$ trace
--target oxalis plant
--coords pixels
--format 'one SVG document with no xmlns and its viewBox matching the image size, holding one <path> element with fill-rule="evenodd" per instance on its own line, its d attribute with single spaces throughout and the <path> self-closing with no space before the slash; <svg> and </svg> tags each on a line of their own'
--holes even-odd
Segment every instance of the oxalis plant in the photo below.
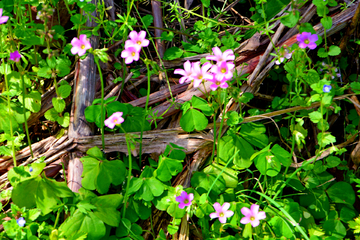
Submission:
<svg viewBox="0 0 360 240">
<path fill-rule="evenodd" d="M 317 19 L 324 30 L 323 34 L 310 24 L 300 20 L 300 8 L 306 5 L 306 1 L 257 1 L 253 3 L 250 26 L 234 25 L 219 21 L 221 15 L 228 17 L 226 0 L 221 6 L 207 0 L 200 0 L 201 7 L 185 8 L 178 2 L 162 2 L 164 13 L 170 13 L 170 22 L 179 21 L 181 32 L 166 27 L 159 38 L 170 43 L 162 58 L 155 45 L 152 15 L 140 16 L 137 6 L 146 3 L 134 1 L 121 2 L 123 9 L 114 22 L 105 18 L 107 7 L 102 1 L 94 5 L 90 1 L 64 0 L 64 7 L 69 13 L 72 26 L 66 29 L 60 25 L 50 27 L 49 22 L 59 6 L 59 1 L 0 1 L 0 10 L 0 71 L 2 83 L 0 121 L 1 154 L 10 158 L 13 166 L 6 174 L 11 187 L 1 192 L 1 239 L 75 239 L 222 239 L 226 240 L 239 239 L 359 239 L 360 225 L 357 190 L 360 184 L 356 168 L 359 163 L 356 152 L 347 155 L 347 145 L 357 137 L 359 120 L 357 95 L 360 91 L 358 77 L 350 67 L 347 58 L 340 56 L 341 49 L 333 38 L 331 42 L 326 30 L 332 29 L 333 21 L 328 13 L 339 5 L 336 1 L 313 0 Z M 53 107 L 44 112 L 44 119 L 61 127 L 60 136 L 70 124 L 69 99 L 72 89 L 71 84 L 62 78 L 68 75 L 73 67 L 74 59 L 84 59 L 89 54 L 93 54 L 100 80 L 100 95 L 84 111 L 86 122 L 94 125 L 101 136 L 101 145 L 89 148 L 80 160 L 83 165 L 81 187 L 77 193 L 68 189 L 66 170 L 63 165 L 63 181 L 58 181 L 46 175 L 46 157 L 37 158 L 32 149 L 33 139 L 28 122 L 31 114 L 41 111 L 43 89 L 53 86 L 55 94 L 51 101 Z M 152 75 L 163 76 L 169 88 L 169 110 L 176 108 L 182 113 L 179 122 L 183 134 L 198 132 L 205 138 L 211 137 L 211 151 L 201 161 L 197 155 L 187 156 L 186 146 L 169 142 L 157 158 L 143 154 L 143 137 L 146 132 L 156 128 L 161 120 L 166 117 L 166 112 L 159 113 L 150 102 Z M 105 99 L 104 64 L 109 63 L 110 51 L 106 48 L 93 49 L 89 40 L 92 35 L 98 35 L 102 33 L 101 43 L 117 43 L 121 47 L 113 54 L 120 59 L 113 67 L 123 74 L 113 81 L 122 83 L 122 94 L 128 73 L 139 76 L 141 71 L 146 72 L 145 88 L 141 95 L 146 97 L 144 108 L 118 101 L 116 96 Z M 240 42 L 256 34 L 268 39 L 273 50 L 268 56 L 269 64 L 274 64 L 260 88 L 267 89 L 262 97 L 269 100 L 265 106 L 255 102 L 260 93 L 245 92 L 246 83 L 245 64 L 238 64 Z M 279 20 L 283 26 L 299 30 L 293 39 L 283 44 L 277 44 L 273 35 L 273 25 Z M 120 136 L 126 144 L 127 153 L 106 153 L 106 135 Z M 171 91 L 170 80 L 177 79 L 180 84 L 188 84 L 189 91 L 194 93 L 189 101 L 181 102 Z M 15 152 L 28 145 L 31 159 L 19 165 Z M 192 29 L 183 28 L 183 17 L 199 17 Z M 169 71 L 162 62 L 180 59 L 187 59 Z M 225 27 L 251 28 L 245 32 L 219 33 Z M 83 27 L 89 17 L 99 24 L 91 29 Z M 275 15 L 288 4 L 290 8 L 280 18 Z M 35 19 L 41 22 L 34 24 L 31 7 L 36 7 Z M 187 170 L 189 177 L 187 181 L 178 181 Z M 73 39 L 66 37 L 69 29 L 75 31 Z M 175 34 L 179 34 L 184 41 L 177 45 Z M 149 52 L 155 52 L 160 62 L 155 62 Z M 200 54 L 206 55 L 198 60 L 186 60 Z M 231 107 L 234 103 L 241 107 L 238 112 Z M 344 11 L 352 5 L 341 4 Z M 99 17 L 89 16 L 96 10 Z M 360 40 L 356 40 L 350 44 L 358 45 Z M 194 168 L 196 161 L 202 162 Z"/>
</svg>

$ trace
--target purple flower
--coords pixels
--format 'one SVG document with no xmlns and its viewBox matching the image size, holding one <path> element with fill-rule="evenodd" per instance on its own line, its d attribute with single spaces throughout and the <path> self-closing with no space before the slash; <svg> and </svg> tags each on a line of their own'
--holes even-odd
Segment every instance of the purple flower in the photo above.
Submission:
<svg viewBox="0 0 360 240">
<path fill-rule="evenodd" d="M 226 79 L 224 80 L 228 80 L 232 78 L 233 74 L 232 70 L 233 70 L 235 66 L 233 63 L 226 62 L 222 62 L 216 65 L 212 66 L 211 71 L 211 72 L 215 73 L 215 78 L 219 80 L 220 81 Z"/>
<path fill-rule="evenodd" d="M 226 50 L 222 53 L 220 49 L 221 48 L 215 47 L 211 49 L 212 50 L 214 54 L 206 57 L 207 60 L 217 61 L 217 63 L 220 63 L 226 61 L 231 61 L 235 60 L 235 56 L 232 50 L 230 49 Z"/>
<path fill-rule="evenodd" d="M 29 172 L 32 172 L 33 170 L 33 168 L 31 166 L 29 169 Z"/>
<path fill-rule="evenodd" d="M 116 112 L 112 114 L 109 118 L 104 121 L 105 125 L 106 126 L 111 129 L 113 129 L 115 126 L 116 125 L 120 124 L 124 122 L 124 119 L 122 118 L 123 112 Z"/>
<path fill-rule="evenodd" d="M 206 80 L 208 81 L 214 83 L 210 85 L 210 89 L 213 91 L 214 91 L 219 87 L 224 89 L 228 87 L 228 83 L 226 81 L 228 80 L 224 79 L 220 81 L 218 80 L 217 80 L 214 74 L 213 73 L 213 78 L 211 79 Z"/>
<path fill-rule="evenodd" d="M 9 59 L 15 62 L 19 62 L 21 57 L 20 53 L 17 51 L 13 51 L 15 52 L 10 53 L 10 57 Z"/>
<path fill-rule="evenodd" d="M 7 22 L 9 18 L 8 16 L 2 16 L 3 12 L 3 10 L 4 9 L 0 8 L 0 24 L 3 24 Z"/>
<path fill-rule="evenodd" d="M 332 88 L 332 86 L 330 85 L 326 85 L 326 83 L 323 87 L 323 92 L 325 93 L 329 93 Z"/>
<path fill-rule="evenodd" d="M 228 210 L 230 207 L 230 203 L 225 202 L 222 206 L 217 202 L 216 201 L 213 206 L 216 212 L 210 214 L 210 218 L 212 219 L 215 218 L 219 218 L 219 221 L 222 223 L 226 223 L 227 218 L 233 216 L 234 212 L 230 210 Z"/>
<path fill-rule="evenodd" d="M 299 44 L 300 49 L 301 48 L 305 48 L 308 47 L 312 50 L 316 48 L 317 46 L 315 42 L 318 40 L 318 36 L 316 34 L 312 34 L 309 32 L 304 32 L 302 33 L 297 35 L 297 41 L 301 42 Z"/>
<path fill-rule="evenodd" d="M 207 71 L 212 67 L 211 63 L 207 62 L 200 68 L 200 62 L 197 62 L 193 64 L 193 74 L 192 76 L 194 80 L 194 87 L 196 88 L 201 84 L 203 80 L 208 80 L 213 78 L 213 75 Z"/>
<path fill-rule="evenodd" d="M 131 46 L 135 46 L 138 47 L 140 53 L 141 46 L 142 47 L 147 47 L 149 44 L 149 40 L 145 39 L 146 35 L 146 32 L 142 30 L 138 33 L 135 31 L 131 31 L 129 35 L 130 39 L 125 42 L 125 49 L 126 49 Z"/>
<path fill-rule="evenodd" d="M 194 200 L 194 196 L 191 192 L 189 195 L 186 191 L 182 191 L 181 195 L 176 197 L 176 201 L 179 202 L 179 207 L 180 209 L 184 209 L 185 206 L 190 206 L 192 203 L 193 198 Z"/>
<path fill-rule="evenodd" d="M 85 34 L 81 34 L 79 37 L 79 39 L 75 37 L 72 39 L 71 44 L 72 45 L 71 52 L 73 55 L 78 54 L 79 56 L 83 56 L 86 52 L 86 50 L 91 48 L 91 44 L 90 43 L 87 39 L 86 35 Z"/>
<path fill-rule="evenodd" d="M 21 217 L 16 220 L 17 224 L 21 227 L 24 227 L 26 223 L 25 219 L 22 217 Z"/>
<path fill-rule="evenodd" d="M 126 64 L 130 64 L 134 61 L 138 61 L 140 56 L 139 55 L 139 48 L 136 46 L 131 46 L 129 47 L 124 49 L 121 53 L 121 57 L 124 58 L 125 58 L 125 62 Z"/>
<path fill-rule="evenodd" d="M 264 211 L 259 212 L 259 205 L 253 204 L 251 205 L 251 209 L 244 207 L 241 210 L 242 213 L 245 217 L 242 218 L 240 222 L 243 224 L 246 224 L 251 223 L 252 226 L 255 227 L 259 225 L 261 220 L 266 218 L 266 215 Z"/>
<path fill-rule="evenodd" d="M 179 74 L 184 76 L 179 79 L 179 83 L 182 84 L 185 82 L 189 82 L 193 80 L 192 74 L 193 74 L 192 62 L 191 64 L 189 60 L 184 63 L 184 70 L 182 69 L 175 69 L 174 74 Z"/>
</svg>

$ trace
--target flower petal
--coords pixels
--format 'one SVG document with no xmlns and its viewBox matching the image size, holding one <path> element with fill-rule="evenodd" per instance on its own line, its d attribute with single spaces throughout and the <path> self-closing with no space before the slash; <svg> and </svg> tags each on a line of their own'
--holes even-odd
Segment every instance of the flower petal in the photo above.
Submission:
<svg viewBox="0 0 360 240">
<path fill-rule="evenodd" d="M 138 39 L 141 41 L 143 41 L 145 39 L 146 35 L 146 31 L 142 30 L 141 30 L 138 35 Z"/>
<path fill-rule="evenodd" d="M 223 53 L 222 52 L 219 47 L 213 47 L 212 50 L 215 56 L 219 57 L 222 56 Z"/>
<path fill-rule="evenodd" d="M 211 86 L 210 84 L 210 88 L 213 92 L 214 91 L 220 86 L 216 84 L 212 84 Z"/>
<path fill-rule="evenodd" d="M 260 223 L 261 222 L 257 219 L 256 219 L 252 221 L 251 220 L 251 224 L 253 227 L 257 227 Z"/>
<path fill-rule="evenodd" d="M 309 35 L 309 40 L 310 42 L 314 42 L 318 41 L 318 35 L 314 34 L 313 33 L 310 37 Z"/>
<path fill-rule="evenodd" d="M 258 216 L 257 215 L 259 211 L 259 205 L 255 204 L 252 204 L 251 207 L 251 211 L 254 216 Z"/>
<path fill-rule="evenodd" d="M 222 205 L 222 211 L 227 211 L 230 207 L 230 203 L 226 202 Z"/>
<path fill-rule="evenodd" d="M 234 212 L 230 210 L 224 212 L 224 216 L 228 218 L 232 217 L 234 214 Z"/>
<path fill-rule="evenodd" d="M 213 213 L 211 213 L 210 216 L 211 219 L 217 218 L 220 216 L 215 212 Z"/>
<path fill-rule="evenodd" d="M 188 200 L 191 202 L 194 198 L 194 194 L 193 193 L 189 193 L 191 194 L 188 194 Z"/>
<path fill-rule="evenodd" d="M 186 72 L 191 72 L 192 69 L 192 65 L 190 61 L 189 60 L 184 63 L 184 68 Z"/>
<path fill-rule="evenodd" d="M 257 215 L 257 219 L 262 220 L 260 219 L 265 219 L 266 217 L 266 213 L 263 211 L 259 212 Z"/>
<path fill-rule="evenodd" d="M 174 74 L 177 74 L 185 76 L 187 75 L 185 71 L 182 69 L 175 69 L 174 72 Z"/>
<path fill-rule="evenodd" d="M 217 213 L 221 212 L 222 210 L 222 206 L 217 202 L 216 201 L 213 205 L 214 208 Z"/>
<path fill-rule="evenodd" d="M 185 205 L 182 201 L 179 205 L 180 210 L 181 209 L 184 209 Z"/>
<path fill-rule="evenodd" d="M 244 217 L 240 220 L 240 224 L 241 223 L 245 225 L 251 222 L 250 217 Z"/>
<path fill-rule="evenodd" d="M 129 34 L 130 39 L 134 41 L 136 41 L 138 38 L 138 33 L 135 31 L 131 31 Z"/>
<path fill-rule="evenodd" d="M 247 207 L 243 207 L 241 210 L 241 213 L 246 217 L 250 217 L 252 215 L 252 211 L 248 208 Z"/>
<path fill-rule="evenodd" d="M 224 216 L 225 217 L 219 217 L 219 221 L 224 224 L 225 222 L 226 224 L 226 219 L 228 219 Z"/>
</svg>

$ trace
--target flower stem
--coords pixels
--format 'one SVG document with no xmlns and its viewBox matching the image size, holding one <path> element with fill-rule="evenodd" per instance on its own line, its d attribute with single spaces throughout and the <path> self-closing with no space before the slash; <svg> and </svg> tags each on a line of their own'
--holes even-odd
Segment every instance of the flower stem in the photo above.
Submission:
<svg viewBox="0 0 360 240">
<path fill-rule="evenodd" d="M 96 65 L 97 65 L 100 77 L 101 87 L 101 125 L 102 149 L 105 150 L 104 130 L 104 120 L 105 122 L 104 115 L 104 86 L 102 73 L 101 68 L 99 62 L 99 58 L 96 56 L 94 56 L 94 58 Z"/>
<path fill-rule="evenodd" d="M 22 93 L 23 95 L 23 110 L 24 120 L 25 130 L 29 147 L 30 153 L 32 158 L 34 158 L 33 152 L 32 149 L 31 142 L 28 129 L 26 114 L 25 101 L 26 92 L 26 88 L 24 78 L 22 72 L 21 74 L 21 79 L 23 91 Z"/>
<path fill-rule="evenodd" d="M 127 205 L 128 198 L 128 194 L 131 177 L 132 167 L 132 160 L 131 149 L 129 143 L 128 135 L 126 133 L 125 137 L 126 137 L 125 141 L 126 140 L 127 147 L 129 158 L 129 166 L 127 182 L 125 193 L 124 200 L 124 204 L 123 213 L 122 217 L 125 218 Z M 121 126 L 120 124 L 120 128 L 125 132 Z"/>
</svg>

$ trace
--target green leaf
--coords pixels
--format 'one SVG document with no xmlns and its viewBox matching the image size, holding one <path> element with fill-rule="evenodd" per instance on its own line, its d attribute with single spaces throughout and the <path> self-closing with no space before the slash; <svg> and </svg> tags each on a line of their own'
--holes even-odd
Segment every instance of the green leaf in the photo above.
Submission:
<svg viewBox="0 0 360 240">
<path fill-rule="evenodd" d="M 57 111 L 53 108 L 52 108 L 47 111 L 46 112 L 44 115 L 46 119 L 52 121 L 56 121 L 58 117 L 59 116 Z"/>
<path fill-rule="evenodd" d="M 329 168 L 332 168 L 337 166 L 341 163 L 341 159 L 335 156 L 330 156 L 326 158 L 326 162 L 327 162 L 326 166 Z"/>
<path fill-rule="evenodd" d="M 128 235 L 131 228 L 131 221 L 125 218 L 122 218 L 119 225 L 116 230 L 116 236 L 119 237 L 124 237 Z"/>
<path fill-rule="evenodd" d="M 311 112 L 309 115 L 310 120 L 314 123 L 318 123 L 319 121 L 323 119 L 323 117 L 321 113 L 317 111 L 313 111 L 315 112 Z"/>
<path fill-rule="evenodd" d="M 133 200 L 133 203 L 134 209 L 138 216 L 143 220 L 145 220 L 149 218 L 151 214 L 151 207 L 149 207 L 145 206 L 142 202 Z"/>
<path fill-rule="evenodd" d="M 192 132 L 195 128 L 197 131 L 201 131 L 205 129 L 208 124 L 208 121 L 204 114 L 194 109 L 190 109 L 181 117 L 180 121 L 180 125 L 184 131 L 188 132 Z"/>
<path fill-rule="evenodd" d="M 294 11 L 296 12 L 291 12 L 283 18 L 280 19 L 281 23 L 290 28 L 294 27 L 294 25 L 295 27 L 300 18 L 300 14 L 299 11 Z"/>
<path fill-rule="evenodd" d="M 111 116 L 113 113 L 118 112 L 123 112 L 123 117 L 127 115 L 128 113 L 129 112 L 127 107 L 126 104 L 118 102 L 117 100 L 106 105 L 106 109 L 108 116 Z"/>
<path fill-rule="evenodd" d="M 53 208 L 57 205 L 60 200 L 60 198 L 71 197 L 73 196 L 73 192 L 67 187 L 66 182 L 58 182 L 54 180 L 43 177 L 38 176 L 35 178 L 31 178 L 19 183 L 12 191 L 12 199 L 15 204 L 21 207 L 31 208 L 35 206 L 42 210 L 42 214 L 45 215 L 51 212 Z"/>
<path fill-rule="evenodd" d="M 142 130 L 147 131 L 151 129 L 150 124 L 145 118 L 147 117 L 143 108 L 139 107 L 134 107 L 130 104 L 126 104 L 126 105 L 128 109 L 128 113 L 125 120 L 122 124 L 122 128 L 127 132 L 138 132 Z"/>
<path fill-rule="evenodd" d="M 352 205 L 355 203 L 355 195 L 354 191 L 352 187 L 349 183 L 345 182 L 338 182 L 333 185 L 326 191 L 329 197 L 332 201 L 336 203 L 340 203 Z"/>
<path fill-rule="evenodd" d="M 70 114 L 67 112 L 65 112 L 63 117 L 59 116 L 56 121 L 63 127 L 65 128 L 69 126 L 70 120 Z"/>
<path fill-rule="evenodd" d="M 13 187 L 17 187 L 16 186 L 18 183 L 31 178 L 36 178 L 43 170 L 46 165 L 46 163 L 34 163 L 29 166 L 25 167 L 24 166 L 20 166 L 12 168 L 8 171 L 8 179 Z M 34 170 L 31 172 L 29 170 L 31 165 L 32 169 Z"/>
<path fill-rule="evenodd" d="M 328 54 L 331 56 L 336 56 L 340 54 L 341 53 L 341 49 L 337 46 L 333 45 L 331 46 L 330 46 Z"/>
<path fill-rule="evenodd" d="M 236 188 L 238 184 L 238 171 L 236 171 L 228 167 L 223 166 L 215 163 L 213 163 L 204 169 L 204 173 L 213 173 L 218 175 L 219 174 L 223 171 L 221 175 L 224 178 L 226 185 L 227 188 Z M 225 168 L 224 172 L 223 169 Z"/>
<path fill-rule="evenodd" d="M 331 29 L 332 25 L 332 18 L 330 16 L 326 16 L 321 19 L 321 24 L 323 25 L 324 29 Z M 329 54 L 330 56 L 330 53 Z"/>
<path fill-rule="evenodd" d="M 306 73 L 308 74 L 303 75 L 304 80 L 310 85 L 316 83 L 318 83 L 320 81 L 320 77 L 316 70 L 312 69 L 311 69 Z"/>
<path fill-rule="evenodd" d="M 164 56 L 164 60 L 172 60 L 180 58 L 183 54 L 183 50 L 177 47 L 173 47 L 169 48 L 165 51 Z"/>
<path fill-rule="evenodd" d="M 158 169 L 154 171 L 154 176 L 155 176 L 160 180 L 164 182 L 168 181 L 172 179 L 172 176 L 176 176 L 178 173 L 182 171 L 183 167 L 181 161 L 174 159 L 169 158 L 162 156 L 160 156 Z"/>
<path fill-rule="evenodd" d="M 52 69 L 54 69 L 56 66 L 56 60 L 54 56 L 50 57 L 51 58 L 47 57 L 46 59 L 46 62 L 48 66 Z"/>
<path fill-rule="evenodd" d="M 262 174 L 267 175 L 273 177 L 277 175 L 280 172 L 281 168 L 281 164 L 279 160 L 271 153 L 267 151 L 264 151 L 255 157 L 254 162 L 254 163 L 256 167 L 260 172 Z"/>
<path fill-rule="evenodd" d="M 174 225 L 170 225 L 170 223 L 167 227 L 167 229 L 169 233 L 169 234 L 173 235 L 179 230 L 179 226 Z M 209 2 L 211 1 L 209 0 L 208 0 Z"/>
<path fill-rule="evenodd" d="M 207 101 L 201 98 L 194 95 L 191 99 L 191 103 L 194 109 L 195 108 L 201 110 L 206 116 L 210 116 L 214 113 L 213 109 L 212 109 Z"/>
<path fill-rule="evenodd" d="M 291 158 L 291 154 L 287 151 L 277 144 L 276 144 L 272 147 L 271 151 L 275 156 L 281 163 L 283 165 L 286 167 L 290 166 L 292 162 Z"/>
<path fill-rule="evenodd" d="M 317 53 L 319 57 L 324 58 L 325 58 L 329 55 L 328 54 L 325 50 L 325 48 L 321 48 L 317 51 L 319 52 Z"/>
<path fill-rule="evenodd" d="M 162 32 L 161 36 L 161 40 L 172 41 L 172 40 L 174 37 L 174 33 L 170 31 L 169 32 L 163 31 L 165 32 Z"/>
<path fill-rule="evenodd" d="M 92 240 L 97 240 L 103 237 L 106 233 L 106 229 L 105 225 L 94 213 L 90 212 L 86 214 L 83 213 L 78 210 L 76 210 L 74 214 L 66 219 L 66 221 L 60 226 L 59 230 L 66 236 L 70 236 L 71 234 L 78 233 L 87 233 L 87 238 L 85 239 Z"/>
<path fill-rule="evenodd" d="M 47 78 L 51 78 L 51 72 L 52 74 L 51 68 L 47 67 L 43 67 L 39 69 L 37 73 L 37 76 L 40 77 Z"/>
<path fill-rule="evenodd" d="M 36 91 L 33 91 L 28 94 L 25 95 L 25 108 L 31 111 L 32 112 L 36 112 L 40 111 L 41 107 L 41 95 L 40 93 Z M 19 97 L 19 100 L 22 104 L 23 102 L 23 97 L 21 94 Z"/>
<path fill-rule="evenodd" d="M 192 177 L 191 180 L 191 185 L 196 188 L 202 188 L 207 191 L 209 190 L 212 185 L 215 181 L 212 191 L 217 195 L 220 195 L 226 188 L 226 183 L 223 177 L 221 175 L 215 183 L 216 177 L 217 179 L 217 174 L 211 173 L 205 174 L 207 173 L 201 172 L 195 172 Z"/>
<path fill-rule="evenodd" d="M 63 112 L 65 108 L 66 104 L 64 100 L 60 98 L 52 98 L 52 102 L 55 110 L 59 113 Z"/>
<path fill-rule="evenodd" d="M 220 159 L 222 164 L 226 164 L 234 155 L 239 149 L 238 155 L 237 153 L 233 159 L 233 161 L 235 165 L 239 168 L 247 168 L 251 166 L 252 162 L 251 157 L 254 152 L 254 150 L 252 146 L 240 136 L 236 135 L 232 136 L 226 136 L 220 139 L 219 154 Z"/>
<path fill-rule="evenodd" d="M 101 126 L 101 106 L 99 105 L 91 105 L 86 108 L 84 113 L 85 115 L 85 119 L 89 122 L 95 122 L 96 126 L 100 128 Z M 103 114 L 104 116 L 104 120 L 105 118 L 105 108 Z"/>
<path fill-rule="evenodd" d="M 210 5 L 210 0 L 201 0 L 202 3 L 204 7 L 208 8 Z"/>
<path fill-rule="evenodd" d="M 96 158 L 89 156 L 85 156 L 80 159 L 83 163 L 83 175 L 82 184 L 84 188 L 91 190 L 97 189 L 99 193 L 104 194 L 108 192 L 110 184 L 117 185 L 121 184 L 125 179 L 126 170 L 125 166 L 123 162 L 119 160 L 115 160 L 109 161 L 100 157 L 100 161 Z M 95 149 L 92 150 L 95 151 Z"/>
<path fill-rule="evenodd" d="M 99 219 L 110 226 L 116 227 L 119 225 L 121 217 L 120 218 L 120 213 L 117 209 L 120 205 L 123 199 L 123 196 L 119 194 L 108 194 L 110 195 L 101 196 L 91 199 L 91 204 L 93 204 L 96 208 L 93 212 Z"/>
<path fill-rule="evenodd" d="M 243 124 L 240 131 L 240 135 L 248 142 L 253 145 L 259 148 L 263 148 L 268 145 L 269 141 L 269 140 L 266 134 L 265 135 L 266 130 L 265 126 L 263 124 L 253 123 L 246 123 L 248 124 Z"/>
<path fill-rule="evenodd" d="M 59 97 L 63 98 L 63 99 L 68 97 L 70 94 L 72 89 L 71 86 L 66 84 L 67 85 L 63 85 L 59 87 L 58 86 L 58 91 Z"/>
<path fill-rule="evenodd" d="M 154 18 L 152 15 L 148 14 L 146 15 L 143 17 L 142 16 L 142 21 L 145 27 L 149 27 L 153 22 Z"/>
</svg>

